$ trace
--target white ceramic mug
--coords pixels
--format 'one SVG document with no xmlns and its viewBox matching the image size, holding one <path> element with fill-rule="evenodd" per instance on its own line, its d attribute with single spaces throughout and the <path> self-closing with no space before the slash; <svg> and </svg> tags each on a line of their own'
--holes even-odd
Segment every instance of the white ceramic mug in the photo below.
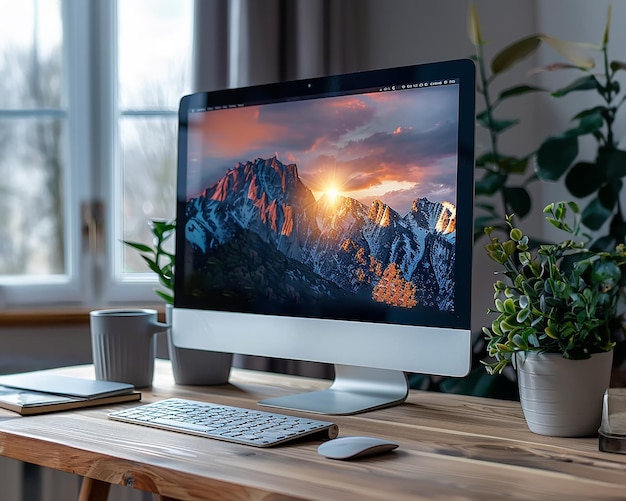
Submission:
<svg viewBox="0 0 626 501">
<path fill-rule="evenodd" d="M 129 383 L 139 388 L 152 385 L 156 345 L 155 334 L 166 331 L 169 325 L 157 321 L 157 311 L 152 309 L 108 309 L 91 311 L 90 318 L 93 362 L 95 367 L 96 379 Z"/>
</svg>

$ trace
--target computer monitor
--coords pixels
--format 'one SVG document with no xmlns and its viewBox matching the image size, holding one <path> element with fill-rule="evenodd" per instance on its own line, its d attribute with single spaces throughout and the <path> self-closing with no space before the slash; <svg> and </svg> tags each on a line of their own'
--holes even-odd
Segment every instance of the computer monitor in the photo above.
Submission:
<svg viewBox="0 0 626 501">
<path fill-rule="evenodd" d="M 471 60 L 457 60 L 187 95 L 180 102 L 179 122 L 175 292 L 173 315 L 173 342 L 177 347 L 330 363 L 335 364 L 335 379 L 327 390 L 266 400 L 260 404 L 331 414 L 349 414 L 400 403 L 408 396 L 407 372 L 460 376 L 468 374 L 471 359 L 470 318 L 474 146 L 475 74 Z"/>
</svg>

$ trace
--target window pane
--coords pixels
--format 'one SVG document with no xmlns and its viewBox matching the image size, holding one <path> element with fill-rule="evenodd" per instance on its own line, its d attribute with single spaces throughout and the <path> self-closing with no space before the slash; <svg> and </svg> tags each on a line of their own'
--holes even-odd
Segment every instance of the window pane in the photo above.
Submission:
<svg viewBox="0 0 626 501">
<path fill-rule="evenodd" d="M 0 0 L 0 85 L 0 109 L 59 107 L 61 102 L 61 58 L 62 26 L 60 0 Z"/>
<path fill-rule="evenodd" d="M 0 220 L 0 280 L 11 283 L 19 278 L 20 282 L 65 274 L 64 210 L 62 193 L 65 164 L 67 113 L 62 107 L 63 79 L 61 0 L 28 0 L 22 1 L 0 0 L 0 128 L 0 209 L 3 216 Z"/>
<path fill-rule="evenodd" d="M 118 6 L 119 36 L 118 48 L 119 68 L 119 105 L 121 109 L 177 109 L 180 97 L 189 90 L 191 60 L 193 0 L 119 0 Z"/>
<path fill-rule="evenodd" d="M 177 111 L 180 98 L 190 92 L 193 21 L 193 0 L 118 0 L 118 105 L 119 119 L 118 126 L 121 156 L 121 165 L 116 172 L 119 177 L 113 185 L 123 187 L 119 212 L 115 215 L 117 232 L 112 238 L 150 243 L 152 238 L 149 232 L 148 220 L 158 218 L 171 218 L 175 217 L 177 126 Z M 127 279 L 137 278 L 125 273 L 143 273 L 153 277 L 135 250 L 123 248 L 122 262 L 116 264 L 117 275 Z"/>
<path fill-rule="evenodd" d="M 146 118 L 133 116 L 125 118 L 121 121 L 121 131 L 124 180 L 123 199 L 124 223 L 124 239 L 148 243 L 152 240 L 147 223 L 149 219 L 160 218 L 171 218 L 175 216 L 176 154 L 177 120 L 173 118 L 150 117 Z M 135 251 L 126 249 L 124 270 L 134 272 L 146 272 L 146 266 Z"/>
<path fill-rule="evenodd" d="M 64 158 L 63 146 L 65 133 L 65 120 L 47 118 L 0 120 L 0 210 L 3 216 L 0 220 L 0 275 L 49 275 L 65 273 L 62 186 Z"/>
</svg>

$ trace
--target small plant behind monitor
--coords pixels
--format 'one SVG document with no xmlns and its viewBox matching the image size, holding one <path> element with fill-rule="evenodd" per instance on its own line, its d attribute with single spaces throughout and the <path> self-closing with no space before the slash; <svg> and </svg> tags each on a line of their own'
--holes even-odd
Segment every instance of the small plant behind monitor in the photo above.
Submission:
<svg viewBox="0 0 626 501">
<path fill-rule="evenodd" d="M 138 251 L 147 265 L 157 276 L 162 289 L 156 288 L 154 290 L 156 294 L 160 297 L 168 304 L 173 304 L 174 300 L 174 253 L 168 251 L 165 247 L 167 243 L 175 233 L 176 224 L 175 220 L 161 220 L 153 219 L 148 222 L 153 238 L 152 246 L 143 243 L 124 240 L 124 244 Z"/>
<path fill-rule="evenodd" d="M 175 347 L 172 337 L 171 329 L 168 329 L 168 350 L 171 361 L 174 378 L 177 384 L 198 385 L 212 385 L 225 384 L 229 378 L 233 355 L 229 353 L 222 353 Z M 171 312 L 174 302 L 174 288 L 175 254 L 166 249 L 167 243 L 175 234 L 176 226 L 176 220 L 159 220 L 153 219 L 148 222 L 153 237 L 152 246 L 137 242 L 123 241 L 124 244 L 138 251 L 151 271 L 157 274 L 161 288 L 154 288 L 155 293 L 166 302 L 166 321 L 171 324 Z"/>
</svg>

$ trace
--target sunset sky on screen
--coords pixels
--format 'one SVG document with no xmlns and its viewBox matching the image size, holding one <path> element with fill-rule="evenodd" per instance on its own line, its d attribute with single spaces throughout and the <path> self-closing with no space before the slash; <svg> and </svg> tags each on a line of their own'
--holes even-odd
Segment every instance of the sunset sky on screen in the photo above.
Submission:
<svg viewBox="0 0 626 501">
<path fill-rule="evenodd" d="M 190 179 L 201 179 L 202 186 L 187 186 L 190 197 L 213 184 L 239 162 L 275 156 L 283 163 L 297 165 L 300 178 L 313 192 L 316 197 L 331 190 L 367 204 L 376 199 L 382 200 L 401 214 L 408 212 L 414 199 L 424 197 L 432 201 L 448 201 L 456 205 L 457 134 L 458 112 L 458 85 L 446 85 L 438 87 L 402 90 L 218 110 L 194 114 L 190 118 Z M 202 152 L 195 139 L 202 133 Z"/>
</svg>

